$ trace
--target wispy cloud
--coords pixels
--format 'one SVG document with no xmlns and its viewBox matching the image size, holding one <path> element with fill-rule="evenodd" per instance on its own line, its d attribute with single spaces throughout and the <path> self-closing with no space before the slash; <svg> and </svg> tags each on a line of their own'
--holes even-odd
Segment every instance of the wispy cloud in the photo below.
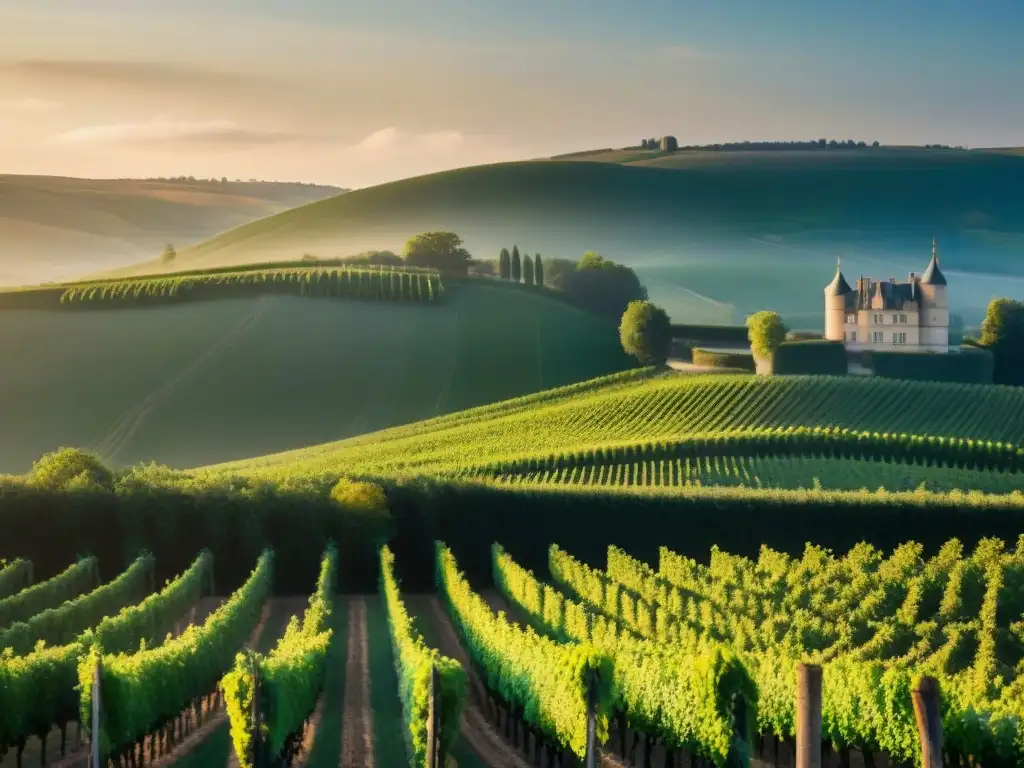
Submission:
<svg viewBox="0 0 1024 768">
<path fill-rule="evenodd" d="M 25 111 L 38 112 L 60 110 L 64 105 L 60 102 L 32 97 L 23 98 L 0 103 L 0 109 L 15 111 Z"/>
<path fill-rule="evenodd" d="M 58 82 L 82 84 L 89 83 L 106 87 L 128 86 L 133 87 L 160 87 L 237 86 L 252 82 L 257 77 L 245 72 L 237 72 L 169 61 L 123 60 L 79 60 L 55 59 L 21 59 L 0 61 L 0 73 L 17 76 L 29 80 L 50 83 Z"/>
<path fill-rule="evenodd" d="M 466 138 L 460 131 L 448 130 L 420 133 L 403 132 L 394 127 L 386 127 L 373 132 L 347 150 L 361 154 L 391 154 L 402 151 L 426 152 L 436 154 L 451 153 L 463 148 Z"/>
<path fill-rule="evenodd" d="M 148 121 L 90 125 L 73 129 L 56 136 L 56 142 L 73 144 L 142 144 L 183 142 L 204 144 L 241 145 L 273 144 L 298 140 L 298 136 L 285 132 L 249 129 L 227 120 L 198 121 L 184 121 L 163 117 L 158 117 Z"/>
</svg>

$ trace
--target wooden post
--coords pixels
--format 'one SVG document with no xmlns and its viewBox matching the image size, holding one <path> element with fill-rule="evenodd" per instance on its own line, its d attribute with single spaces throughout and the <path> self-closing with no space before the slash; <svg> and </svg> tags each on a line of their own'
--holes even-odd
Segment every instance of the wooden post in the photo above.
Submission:
<svg viewBox="0 0 1024 768">
<path fill-rule="evenodd" d="M 92 686 L 92 705 L 90 759 L 90 768 L 101 768 L 100 741 L 100 719 L 102 706 L 101 701 L 101 661 L 98 657 L 94 668 Z"/>
<path fill-rule="evenodd" d="M 796 669 L 797 675 L 797 689 L 795 762 L 796 768 L 822 768 L 822 739 L 821 735 L 822 721 L 821 707 L 822 703 L 822 669 L 819 665 L 799 664 Z"/>
<path fill-rule="evenodd" d="M 266 746 L 261 737 L 261 727 L 265 713 L 262 707 L 262 685 L 259 667 L 253 654 L 249 652 L 248 662 L 251 666 L 253 681 L 251 717 L 250 727 L 251 731 L 251 748 L 253 752 L 252 761 L 253 768 L 265 768 L 266 764 L 265 756 Z"/>
<path fill-rule="evenodd" d="M 592 671 L 588 682 L 587 699 L 587 727 L 585 761 L 585 768 L 598 768 L 598 746 L 596 738 L 596 706 L 597 684 Z"/>
<path fill-rule="evenodd" d="M 939 703 L 939 682 L 933 677 L 923 676 L 912 691 L 912 697 L 922 753 L 922 768 L 942 768 L 942 727 Z"/>
<path fill-rule="evenodd" d="M 427 743 L 426 768 L 444 768 L 440 761 L 440 708 L 439 704 L 440 680 L 436 666 L 432 665 L 430 676 L 427 719 Z"/>
</svg>

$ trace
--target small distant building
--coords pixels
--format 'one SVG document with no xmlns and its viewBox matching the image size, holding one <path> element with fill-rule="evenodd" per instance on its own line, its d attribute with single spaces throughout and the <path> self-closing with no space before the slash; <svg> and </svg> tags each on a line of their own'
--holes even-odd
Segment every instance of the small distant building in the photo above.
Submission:
<svg viewBox="0 0 1024 768">
<path fill-rule="evenodd" d="M 861 277 L 853 288 L 846 281 L 838 265 L 834 279 L 825 289 L 825 339 L 843 342 L 850 351 L 878 350 L 949 353 L 949 328 L 950 316 L 947 292 L 947 280 L 940 269 L 936 245 L 933 238 L 931 260 L 922 276 L 911 272 L 907 281 L 898 283 L 894 277 L 884 281 Z"/>
<path fill-rule="evenodd" d="M 678 144 L 676 138 L 673 136 L 663 136 L 660 141 L 660 150 L 667 152 L 675 152 L 678 148 Z"/>
</svg>

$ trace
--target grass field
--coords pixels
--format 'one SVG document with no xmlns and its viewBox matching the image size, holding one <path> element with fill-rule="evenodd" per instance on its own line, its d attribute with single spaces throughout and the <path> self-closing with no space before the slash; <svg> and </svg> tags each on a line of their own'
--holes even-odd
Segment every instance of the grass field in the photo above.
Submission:
<svg viewBox="0 0 1024 768">
<path fill-rule="evenodd" d="M 231 182 L 225 183 L 115 179 L 80 179 L 57 177 L 0 175 L 0 285 L 13 285 L 60 279 L 110 268 L 159 255 L 167 241 L 179 247 L 207 238 L 221 231 L 302 204 L 343 192 L 335 187 L 280 183 Z"/>
<path fill-rule="evenodd" d="M 996 153 L 880 149 L 813 152 L 683 152 L 625 165 L 590 158 L 498 164 L 449 171 L 376 186 L 312 204 L 230 230 L 180 253 L 178 267 L 222 265 L 314 254 L 335 258 L 374 248 L 399 249 L 409 236 L 428 229 L 454 229 L 475 256 L 493 257 L 510 245 L 545 256 L 577 259 L 589 249 L 634 267 L 654 298 L 678 322 L 739 322 L 745 314 L 765 308 L 779 309 L 796 328 L 821 326 L 821 291 L 833 274 L 836 257 L 841 255 L 848 275 L 861 273 L 883 279 L 925 269 L 933 235 L 938 239 L 954 312 L 977 324 L 991 295 L 1024 295 L 1024 270 L 1017 256 L 1024 229 L 1024 157 Z M 117 271 L 124 275 L 162 268 L 152 261 Z"/>
<path fill-rule="evenodd" d="M 66 445 L 92 449 L 116 466 L 151 460 L 180 467 L 238 459 L 342 438 L 570 383 L 629 367 L 614 326 L 559 302 L 529 293 L 476 284 L 448 291 L 445 303 L 429 307 L 279 296 L 214 301 L 181 306 L 75 312 L 11 311 L 0 313 L 0 355 L 6 361 L 0 385 L 0 416 L 5 433 L 0 445 L 0 471 L 23 472 L 41 453 Z"/>
</svg>

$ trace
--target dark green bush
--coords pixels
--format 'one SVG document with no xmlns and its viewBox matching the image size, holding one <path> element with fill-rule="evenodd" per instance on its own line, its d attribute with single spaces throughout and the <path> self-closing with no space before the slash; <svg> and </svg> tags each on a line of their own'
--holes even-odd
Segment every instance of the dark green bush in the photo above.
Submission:
<svg viewBox="0 0 1024 768">
<path fill-rule="evenodd" d="M 848 374 L 847 353 L 842 342 L 825 340 L 784 341 L 776 351 L 773 361 L 773 373 L 783 375 L 803 374 L 812 375 L 844 375 Z"/>
<path fill-rule="evenodd" d="M 756 370 L 755 361 L 751 352 L 742 350 L 728 351 L 713 350 L 697 347 L 692 349 L 692 362 L 697 365 L 723 369 L 732 369 L 752 372 Z"/>
<path fill-rule="evenodd" d="M 994 360 L 992 352 L 981 347 L 965 346 L 946 354 L 938 353 L 918 353 L 875 351 L 864 351 L 863 356 L 864 364 L 872 369 L 875 375 L 890 378 L 934 381 L 993 384 Z"/>
<path fill-rule="evenodd" d="M 744 325 L 730 326 L 683 324 L 673 324 L 671 327 L 673 339 L 679 339 L 696 344 L 748 344 L 748 328 Z"/>
</svg>

